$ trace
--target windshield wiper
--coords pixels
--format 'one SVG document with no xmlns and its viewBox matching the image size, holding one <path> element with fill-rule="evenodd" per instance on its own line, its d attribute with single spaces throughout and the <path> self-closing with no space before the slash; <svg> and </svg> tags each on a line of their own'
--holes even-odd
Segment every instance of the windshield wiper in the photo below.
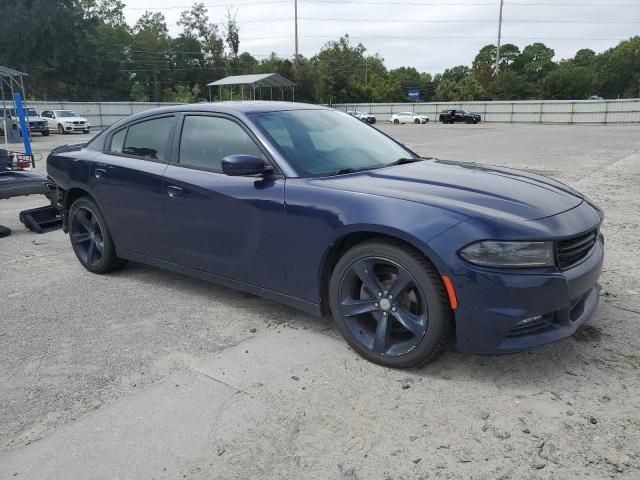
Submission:
<svg viewBox="0 0 640 480">
<path fill-rule="evenodd" d="M 397 160 L 386 165 L 384 166 L 386 167 L 399 165 L 421 161 L 424 159 L 420 157 L 407 157 L 405 158 L 400 158 Z"/>
<path fill-rule="evenodd" d="M 345 168 L 325 174 L 327 176 L 331 176 L 347 174 L 355 173 L 373 169 L 375 167 L 364 167 L 362 168 Z"/>
</svg>

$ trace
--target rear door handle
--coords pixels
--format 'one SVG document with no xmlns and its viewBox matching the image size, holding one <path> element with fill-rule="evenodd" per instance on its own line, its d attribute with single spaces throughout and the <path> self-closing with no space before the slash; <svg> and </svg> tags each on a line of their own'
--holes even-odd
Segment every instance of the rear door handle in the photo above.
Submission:
<svg viewBox="0 0 640 480">
<path fill-rule="evenodd" d="M 107 170 L 104 168 L 95 168 L 94 174 L 96 178 L 99 178 L 106 174 Z"/>
<path fill-rule="evenodd" d="M 178 197 L 182 195 L 184 191 L 183 188 L 176 186 L 172 185 L 168 185 L 170 186 L 167 186 L 167 192 L 169 196 L 173 198 Z"/>
</svg>

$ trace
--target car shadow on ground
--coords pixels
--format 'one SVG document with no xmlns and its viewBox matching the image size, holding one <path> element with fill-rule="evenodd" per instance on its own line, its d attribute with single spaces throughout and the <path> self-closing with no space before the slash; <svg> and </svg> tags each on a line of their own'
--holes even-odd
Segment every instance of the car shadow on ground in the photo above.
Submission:
<svg viewBox="0 0 640 480">
<path fill-rule="evenodd" d="M 607 367 L 600 357 L 603 353 L 599 348 L 608 335 L 603 334 L 598 324 L 605 320 L 606 313 L 601 307 L 590 323 L 586 325 L 574 336 L 553 344 L 517 353 L 498 355 L 478 355 L 456 352 L 454 344 L 436 361 L 419 369 L 396 371 L 399 375 L 427 379 L 438 379 L 490 383 L 529 390 L 543 385 L 545 390 L 556 388 L 561 390 L 567 387 L 567 378 L 582 382 L 595 370 Z M 124 269 L 111 275 L 175 289 L 178 294 L 181 290 L 205 302 L 214 301 L 236 309 L 245 310 L 253 316 L 261 317 L 266 324 L 278 324 L 341 338 L 339 334 L 333 327 L 332 319 L 327 316 L 319 318 L 282 304 L 254 295 L 146 265 L 130 262 Z"/>
</svg>

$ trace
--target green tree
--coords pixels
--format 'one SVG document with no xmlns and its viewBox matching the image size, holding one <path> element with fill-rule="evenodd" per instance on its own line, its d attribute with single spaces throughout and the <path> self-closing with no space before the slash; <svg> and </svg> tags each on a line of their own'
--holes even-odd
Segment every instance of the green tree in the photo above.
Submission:
<svg viewBox="0 0 640 480">
<path fill-rule="evenodd" d="M 609 98 L 616 98 L 619 96 L 623 98 L 637 98 L 640 94 L 640 36 L 636 36 L 628 40 L 620 42 L 617 46 L 604 52 L 599 56 L 598 63 L 598 68 L 600 80 L 601 90 L 600 94 Z"/>
<path fill-rule="evenodd" d="M 570 62 L 563 62 L 552 72 L 545 77 L 543 81 L 543 97 L 549 99 L 586 99 L 593 93 L 595 80 L 593 71 L 590 67 L 574 65 Z"/>
<path fill-rule="evenodd" d="M 534 97 L 538 97 L 542 96 L 541 90 L 543 78 L 553 71 L 556 65 L 552 60 L 555 54 L 554 50 L 541 43 L 535 43 L 525 47 L 522 52 L 514 62 L 512 66 L 519 73 L 523 76 L 530 85 L 530 95 Z"/>
<path fill-rule="evenodd" d="M 150 99 L 146 95 L 144 86 L 138 82 L 134 82 L 131 88 L 130 95 L 130 99 L 137 102 L 146 102 Z"/>
<path fill-rule="evenodd" d="M 158 12 L 153 13 L 146 10 L 139 19 L 133 29 L 133 35 L 131 45 L 132 62 L 134 66 L 132 78 L 145 86 L 145 90 L 156 102 L 162 100 L 161 75 L 170 70 L 169 65 L 170 52 L 169 48 L 171 43 L 164 15 Z"/>
<path fill-rule="evenodd" d="M 491 97 L 495 100 L 518 100 L 530 98 L 531 93 L 531 86 L 521 74 L 509 69 L 499 73 L 492 84 L 490 90 Z"/>
</svg>

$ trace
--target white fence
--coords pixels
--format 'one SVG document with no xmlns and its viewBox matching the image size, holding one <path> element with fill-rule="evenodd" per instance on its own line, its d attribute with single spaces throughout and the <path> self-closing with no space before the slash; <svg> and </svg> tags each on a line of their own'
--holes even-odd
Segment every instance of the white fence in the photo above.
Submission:
<svg viewBox="0 0 640 480">
<path fill-rule="evenodd" d="M 157 107 L 174 105 L 176 104 L 170 103 L 140 102 L 76 102 L 54 101 L 41 102 L 39 101 L 29 101 L 27 106 L 35 108 L 39 112 L 44 110 L 63 109 L 71 110 L 80 116 L 85 117 L 93 127 L 106 127 L 129 115 Z"/>
<path fill-rule="evenodd" d="M 444 110 L 453 109 L 461 109 L 480 114 L 483 122 L 524 123 L 578 124 L 582 123 L 599 124 L 615 124 L 640 123 L 640 99 L 624 99 L 626 100 L 580 101 L 520 101 L 420 103 L 373 103 L 351 104 L 335 104 L 331 107 L 344 111 L 354 110 L 375 115 L 379 121 L 388 121 L 393 113 L 409 111 L 429 116 L 430 121 L 438 121 L 440 113 Z"/>
<path fill-rule="evenodd" d="M 336 104 L 331 106 L 341 111 L 356 110 L 376 115 L 379 121 L 388 121 L 393 113 L 408 111 L 428 115 L 431 121 L 438 121 L 440 112 L 451 108 L 468 110 L 480 114 L 485 122 L 577 124 L 583 123 L 616 124 L 640 123 L 640 99 L 589 101 L 531 101 L 496 102 L 390 103 Z M 174 105 L 170 103 L 138 102 L 71 102 L 50 101 L 46 102 L 27 102 L 39 111 L 50 109 L 69 109 L 88 119 L 93 127 L 105 127 L 128 115 L 160 106 Z"/>
</svg>

